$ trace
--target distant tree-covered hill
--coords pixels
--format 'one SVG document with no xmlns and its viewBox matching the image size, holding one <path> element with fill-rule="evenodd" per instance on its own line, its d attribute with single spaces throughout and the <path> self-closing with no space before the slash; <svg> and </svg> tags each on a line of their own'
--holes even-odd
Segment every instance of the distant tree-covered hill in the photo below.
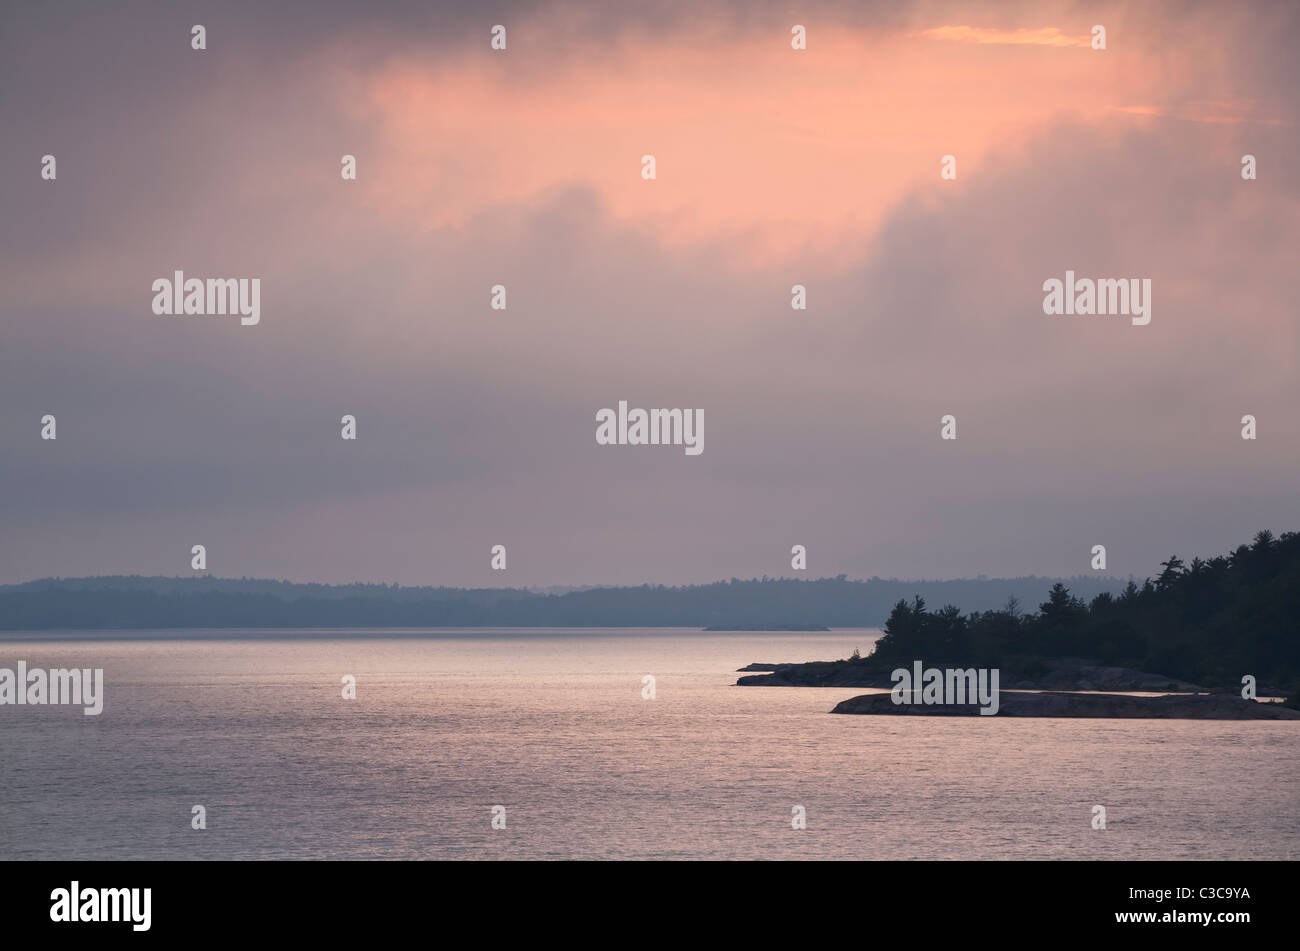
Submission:
<svg viewBox="0 0 1300 951">
<path fill-rule="evenodd" d="M 1038 600 L 1056 579 L 1034 577 L 942 581 L 848 580 L 843 576 L 813 580 L 771 579 L 737 580 L 690 586 L 595 587 L 558 593 L 506 588 L 471 589 L 364 584 L 337 585 L 301 584 L 273 580 L 117 576 L 73 579 L 48 579 L 0 587 L 0 626 L 1 630 L 289 627 L 413 627 L 524 626 L 603 627 L 638 626 L 729 627 L 783 626 L 878 627 L 898 599 L 918 596 L 971 611 L 990 611 L 1013 597 Z M 1125 581 L 1102 575 L 1065 579 L 1073 589 L 1089 596 L 1120 591 Z"/>
</svg>

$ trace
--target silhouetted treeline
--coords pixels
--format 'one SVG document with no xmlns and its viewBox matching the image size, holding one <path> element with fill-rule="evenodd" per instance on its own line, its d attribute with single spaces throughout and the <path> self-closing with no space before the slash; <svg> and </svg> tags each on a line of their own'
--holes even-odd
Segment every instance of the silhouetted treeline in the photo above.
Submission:
<svg viewBox="0 0 1300 951">
<path fill-rule="evenodd" d="M 252 579 L 116 577 L 47 580 L 0 587 L 0 630 L 75 628 L 110 629 L 224 627 L 429 627 L 446 626 L 667 627 L 823 625 L 833 627 L 879 627 L 898 598 L 916 594 L 978 611 L 994 608 L 1009 596 L 1038 597 L 1054 580 L 1038 577 L 941 581 L 847 580 L 844 576 L 814 580 L 762 579 L 677 587 L 656 586 L 591 588 L 552 594 L 521 589 L 464 589 L 365 584 L 335 586 Z M 1069 579 L 1071 585 L 1090 594 L 1120 590 L 1122 580 L 1096 576 Z"/>
<path fill-rule="evenodd" d="M 1186 563 L 1175 555 L 1162 563 L 1159 575 L 1140 586 L 1131 581 L 1118 595 L 1103 592 L 1086 601 L 1072 594 L 1062 582 L 1054 585 L 1035 613 L 1023 613 L 1014 599 L 1001 609 L 964 614 L 952 605 L 932 612 L 920 597 L 895 604 L 873 654 L 858 662 L 883 668 L 920 659 L 928 663 L 1005 667 L 1032 678 L 1044 658 L 1079 657 L 1111 666 L 1133 667 L 1211 686 L 1241 686 L 1241 676 L 1251 674 L 1261 683 L 1284 685 L 1300 681 L 1300 532 L 1275 537 L 1266 530 L 1228 555 Z"/>
</svg>

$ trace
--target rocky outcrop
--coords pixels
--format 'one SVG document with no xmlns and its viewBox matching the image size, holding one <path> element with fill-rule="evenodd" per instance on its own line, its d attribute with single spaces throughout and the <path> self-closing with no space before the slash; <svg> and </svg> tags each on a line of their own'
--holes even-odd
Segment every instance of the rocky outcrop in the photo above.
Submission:
<svg viewBox="0 0 1300 951">
<path fill-rule="evenodd" d="M 997 716 L 1014 717 L 1105 718 L 1172 718 L 1234 720 L 1258 719 L 1277 720 L 1300 720 L 1300 711 L 1275 703 L 1250 701 L 1230 694 L 1174 694 L 1152 697 L 1143 697 L 1104 693 L 1022 692 L 1000 691 Z M 980 716 L 978 705 L 895 704 L 888 692 L 854 697 L 837 704 L 831 713 L 851 714 L 957 716 Z"/>
<path fill-rule="evenodd" d="M 1049 670 L 1032 678 L 1006 682 L 1005 686 L 1012 689 L 1074 691 L 1105 691 L 1128 692 L 1136 691 L 1195 692 L 1207 692 L 1205 687 L 1161 674 L 1155 674 L 1130 668 L 1097 665 L 1085 660 L 1073 659 L 1054 659 L 1046 662 Z"/>
<path fill-rule="evenodd" d="M 743 669 L 756 671 L 769 670 L 773 672 L 740 677 L 736 684 L 744 686 L 776 686 L 891 687 L 892 681 L 888 672 L 869 672 L 859 665 L 842 662 L 811 662 L 800 664 L 772 665 L 752 664 Z"/>
<path fill-rule="evenodd" d="M 1205 692 L 1208 688 L 1171 677 L 1128 668 L 1096 665 L 1086 660 L 1065 658 L 1042 661 L 1045 670 L 1032 677 L 1023 676 L 1011 670 L 1002 669 L 1002 683 L 1005 689 L 1063 691 L 1168 692 Z M 841 660 L 829 662 L 812 662 L 796 664 L 751 664 L 739 671 L 770 672 L 765 675 L 741 677 L 736 684 L 746 686 L 808 686 L 889 688 L 894 685 L 890 672 L 875 665 Z M 966 667 L 970 664 L 933 664 L 939 667 Z"/>
</svg>

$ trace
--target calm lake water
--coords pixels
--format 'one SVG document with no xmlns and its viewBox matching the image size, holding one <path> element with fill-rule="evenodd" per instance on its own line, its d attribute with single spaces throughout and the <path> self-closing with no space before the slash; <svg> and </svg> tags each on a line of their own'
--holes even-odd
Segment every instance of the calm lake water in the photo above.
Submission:
<svg viewBox="0 0 1300 951">
<path fill-rule="evenodd" d="M 461 859 L 679 858 L 864 859 L 1300 859 L 1300 723 L 832 716 L 827 711 L 861 689 L 735 688 L 736 668 L 751 663 L 833 659 L 868 650 L 880 632 L 722 634 L 680 630 L 478 630 L 340 634 L 316 631 L 68 634 L 0 640 L 0 667 L 103 667 L 107 691 L 103 715 L 84 717 L 79 708 L 0 706 L 0 859 L 340 858 Z M 190 829 L 194 804 L 207 807 L 207 830 Z M 1094 804 L 1107 808 L 1107 830 L 1090 829 Z M 491 807 L 505 805 L 507 829 L 492 830 Z M 357 677 L 357 699 L 340 697 L 345 673 Z M 642 700 L 642 676 L 655 676 L 657 699 Z M 790 828 L 794 805 L 806 808 L 807 829 Z"/>
</svg>

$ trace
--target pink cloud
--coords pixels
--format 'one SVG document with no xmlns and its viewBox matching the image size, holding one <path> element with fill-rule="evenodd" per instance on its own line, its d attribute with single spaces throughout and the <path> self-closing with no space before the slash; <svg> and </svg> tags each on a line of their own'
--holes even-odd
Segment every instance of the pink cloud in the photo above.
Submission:
<svg viewBox="0 0 1300 951">
<path fill-rule="evenodd" d="M 377 120 L 384 154 L 378 212 L 410 219 L 414 228 L 458 227 L 487 208 L 536 199 L 557 188 L 579 185 L 596 189 L 615 220 L 650 229 L 668 246 L 725 241 L 739 264 L 750 267 L 808 250 L 828 260 L 857 258 L 857 244 L 908 194 L 931 189 L 935 198 L 965 188 L 994 153 L 1004 156 L 1063 111 L 1095 123 L 1132 99 L 1101 60 L 1072 56 L 995 56 L 978 47 L 955 45 L 938 55 L 925 35 L 841 30 L 815 35 L 809 50 L 797 52 L 767 36 L 694 44 L 663 37 L 626 40 L 617 53 L 618 68 L 576 58 L 522 86 L 490 58 L 474 55 L 436 65 L 412 59 L 393 60 L 366 78 L 355 108 Z M 639 173 L 643 154 L 656 156 L 658 180 L 644 182 Z M 958 180 L 940 181 L 941 156 L 957 156 Z M 1142 89 L 1155 81 L 1137 74 Z"/>
<path fill-rule="evenodd" d="M 921 31 L 920 35 L 928 39 L 989 45 L 1026 45 L 1060 47 L 1077 47 L 1090 48 L 1091 36 L 1071 36 L 1054 27 L 1048 27 L 1035 29 L 1021 28 L 1012 30 L 976 27 L 965 25 L 946 25 Z"/>
</svg>

